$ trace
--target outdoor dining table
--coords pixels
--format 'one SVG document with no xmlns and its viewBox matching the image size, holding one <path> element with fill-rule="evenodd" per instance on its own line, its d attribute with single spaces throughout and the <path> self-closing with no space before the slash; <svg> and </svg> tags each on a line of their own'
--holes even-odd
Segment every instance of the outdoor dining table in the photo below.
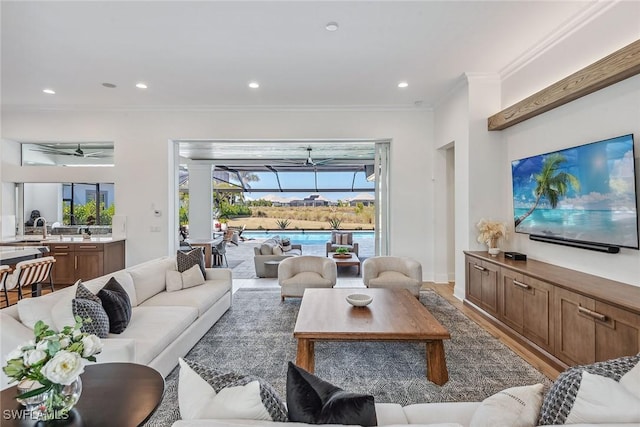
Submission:
<svg viewBox="0 0 640 427">
<path fill-rule="evenodd" d="M 213 255 L 212 248 L 218 245 L 223 241 L 223 237 L 218 237 L 211 239 L 188 239 L 186 240 L 191 246 L 196 247 L 201 247 L 204 249 L 205 263 L 205 268 L 211 268 L 213 265 L 212 258 L 213 260 Z"/>
</svg>

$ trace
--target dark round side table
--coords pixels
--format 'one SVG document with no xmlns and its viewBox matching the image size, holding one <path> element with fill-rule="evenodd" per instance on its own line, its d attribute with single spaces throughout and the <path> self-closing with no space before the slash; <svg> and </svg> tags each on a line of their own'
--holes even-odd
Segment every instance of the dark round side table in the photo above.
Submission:
<svg viewBox="0 0 640 427">
<path fill-rule="evenodd" d="M 24 407 L 14 399 L 17 393 L 16 386 L 1 391 L 1 405 L 0 426 L 69 426 L 100 427 L 104 426 L 133 427 L 141 425 L 148 420 L 161 402 L 164 391 L 164 380 L 161 374 L 152 368 L 143 365 L 130 363 L 106 363 L 85 366 L 85 372 L 81 375 L 83 388 L 80 399 L 66 420 L 49 421 L 45 423 L 32 420 L 25 414 Z"/>
</svg>

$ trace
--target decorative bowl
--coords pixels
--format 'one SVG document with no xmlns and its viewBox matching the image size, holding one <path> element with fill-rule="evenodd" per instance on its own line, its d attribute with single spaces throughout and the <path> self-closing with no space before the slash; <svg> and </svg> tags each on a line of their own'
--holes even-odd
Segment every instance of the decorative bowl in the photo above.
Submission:
<svg viewBox="0 0 640 427">
<path fill-rule="evenodd" d="M 351 294 L 346 297 L 347 302 L 356 307 L 362 307 L 367 305 L 371 303 L 373 299 L 373 297 L 369 295 L 363 294 Z"/>
<path fill-rule="evenodd" d="M 333 255 L 333 258 L 340 258 L 344 259 L 351 258 L 352 256 L 352 254 L 348 253 L 337 253 Z"/>
</svg>

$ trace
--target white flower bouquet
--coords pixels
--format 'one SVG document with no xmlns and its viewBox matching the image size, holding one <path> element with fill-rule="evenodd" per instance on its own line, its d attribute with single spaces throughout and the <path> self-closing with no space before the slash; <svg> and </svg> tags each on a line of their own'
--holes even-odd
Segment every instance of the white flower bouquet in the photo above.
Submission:
<svg viewBox="0 0 640 427">
<path fill-rule="evenodd" d="M 505 223 L 501 222 L 482 219 L 476 225 L 476 226 L 480 233 L 477 238 L 477 242 L 487 244 L 489 248 L 498 248 L 498 240 L 503 237 L 507 238 L 507 227 Z"/>
<path fill-rule="evenodd" d="M 81 332 L 80 328 L 83 322 L 80 317 L 75 317 L 76 325 L 64 327 L 59 333 L 54 331 L 42 321 L 38 321 L 34 327 L 35 340 L 31 340 L 11 351 L 7 356 L 7 364 L 3 368 L 4 373 L 14 381 L 22 383 L 30 380 L 29 390 L 16 396 L 21 402 L 32 401 L 34 397 L 43 396 L 37 409 L 42 419 L 60 418 L 66 414 L 76 402 L 79 397 L 79 390 L 76 394 L 75 401 L 70 402 L 64 391 L 79 380 L 79 376 L 84 372 L 85 360 L 95 362 L 95 355 L 101 352 L 102 348 L 101 340 L 95 335 Z"/>
</svg>

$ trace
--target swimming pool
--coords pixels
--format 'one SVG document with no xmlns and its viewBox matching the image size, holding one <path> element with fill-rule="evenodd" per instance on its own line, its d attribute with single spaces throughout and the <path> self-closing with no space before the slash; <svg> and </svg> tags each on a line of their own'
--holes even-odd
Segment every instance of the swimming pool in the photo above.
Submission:
<svg viewBox="0 0 640 427">
<path fill-rule="evenodd" d="M 279 235 L 282 237 L 289 237 L 292 244 L 315 244 L 320 245 L 325 243 L 331 239 L 331 231 L 300 231 L 274 230 L 269 231 L 244 231 L 241 237 L 259 239 L 267 239 L 275 235 Z M 374 231 L 353 231 L 354 235 L 354 240 L 360 241 L 364 239 L 374 239 Z"/>
</svg>

